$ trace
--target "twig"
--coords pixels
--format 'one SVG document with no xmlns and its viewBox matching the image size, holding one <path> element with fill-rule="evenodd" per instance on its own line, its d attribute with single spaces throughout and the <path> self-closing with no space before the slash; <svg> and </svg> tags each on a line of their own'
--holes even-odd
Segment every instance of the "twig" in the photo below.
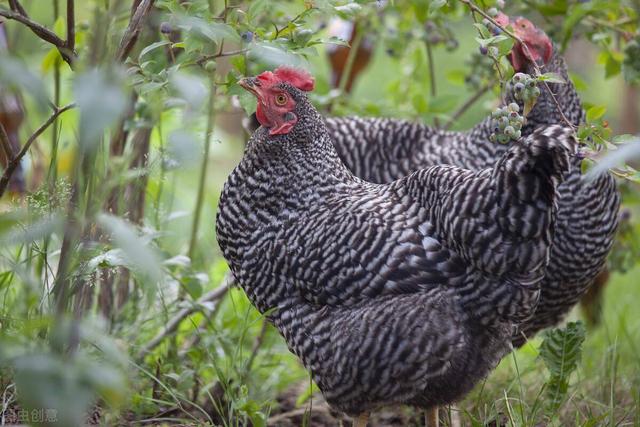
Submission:
<svg viewBox="0 0 640 427">
<path fill-rule="evenodd" d="M 8 163 L 14 158 L 13 150 L 7 133 L 2 123 L 0 123 L 0 144 L 5 155 Z"/>
<path fill-rule="evenodd" d="M 56 108 L 49 118 L 30 136 L 18 154 L 8 162 L 7 166 L 0 180 L 0 199 L 6 191 L 10 179 L 15 170 L 20 163 L 21 160 L 25 155 L 35 140 L 55 121 L 58 116 L 66 111 L 75 107 L 74 102 L 61 108 Z"/>
<path fill-rule="evenodd" d="M 339 87 L 340 94 L 344 94 L 350 76 L 352 71 L 355 60 L 363 38 L 363 33 L 356 23 L 355 36 L 351 44 L 347 58 L 339 84 L 338 89 Z"/>
<path fill-rule="evenodd" d="M 480 14 L 481 15 L 507 35 L 513 39 L 522 46 L 523 52 L 526 57 L 532 65 L 534 69 L 534 76 L 538 77 L 542 75 L 541 70 L 536 63 L 526 43 L 515 34 L 499 23 L 492 17 L 469 0 L 458 0 L 467 5 L 471 10 Z M 575 130 L 576 126 L 567 119 L 563 112 L 561 107 L 554 94 L 546 81 L 542 81 L 543 86 L 547 89 L 551 98 L 555 104 L 558 112 L 559 112 L 564 122 Z"/>
<path fill-rule="evenodd" d="M 145 18 L 149 12 L 155 0 L 142 0 L 131 18 L 119 45 L 116 55 L 116 62 L 124 62 L 136 42 L 142 27 Z"/>
<path fill-rule="evenodd" d="M 0 9 L 0 15 L 8 19 L 14 20 L 23 24 L 29 28 L 36 35 L 43 40 L 52 44 L 57 48 L 65 62 L 66 61 L 71 67 L 76 56 L 75 52 L 67 47 L 66 41 L 57 36 L 54 32 L 50 30 L 19 12 L 16 12 L 4 9 Z"/>
<path fill-rule="evenodd" d="M 201 57 L 195 62 L 199 65 L 201 65 L 209 60 L 221 57 L 235 56 L 236 55 L 247 53 L 249 51 L 248 47 L 243 49 L 235 50 L 224 52 L 219 52 L 215 54 L 207 55 Z"/>
<path fill-rule="evenodd" d="M 207 113 L 206 124 L 206 129 L 204 139 L 204 154 L 202 160 L 198 185 L 196 202 L 195 207 L 187 256 L 191 259 L 193 258 L 197 241 L 200 220 L 204 198 L 204 193 L 206 181 L 206 177 L 209 161 L 208 157 L 209 155 L 214 122 L 214 113 L 216 88 L 212 78 L 211 83 Z"/>
<path fill-rule="evenodd" d="M 447 123 L 443 127 L 444 130 L 448 130 L 457 120 L 459 118 L 474 104 L 495 84 L 495 81 L 489 83 L 484 86 L 473 95 L 455 112 Z"/>
<path fill-rule="evenodd" d="M 437 96 L 436 80 L 435 71 L 435 67 L 432 53 L 431 44 L 428 40 L 425 42 L 426 46 L 428 63 L 430 78 L 430 87 L 431 97 L 434 98 Z M 440 125 L 438 117 L 434 117 L 434 124 L 437 129 Z"/>
<path fill-rule="evenodd" d="M 67 27 L 66 38 L 67 38 L 66 42 L 66 46 L 69 50 L 74 51 L 75 49 L 75 19 L 74 4 L 74 0 L 67 0 L 67 21 L 66 23 Z"/>
<path fill-rule="evenodd" d="M 138 352 L 138 359 L 142 359 L 144 356 L 155 348 L 166 338 L 173 334 L 178 328 L 181 322 L 196 311 L 199 311 L 203 303 L 217 301 L 224 297 L 234 281 L 233 275 L 229 272 L 225 276 L 221 283 L 218 287 L 204 295 L 194 304 L 190 307 L 186 307 L 179 311 L 174 317 L 170 319 L 162 330 Z"/>
<path fill-rule="evenodd" d="M 26 10 L 24 9 L 18 0 L 9 0 L 10 7 L 12 11 L 17 12 L 26 17 L 28 17 Z"/>
<path fill-rule="evenodd" d="M 277 39 L 281 32 L 292 24 L 293 24 L 303 16 L 308 13 L 309 13 L 316 8 L 312 7 L 308 9 L 305 9 L 297 15 L 284 26 L 279 30 L 275 24 L 273 24 L 276 30 L 274 35 L 271 40 L 273 40 Z M 225 15 L 226 13 L 227 7 L 225 7 Z"/>
</svg>

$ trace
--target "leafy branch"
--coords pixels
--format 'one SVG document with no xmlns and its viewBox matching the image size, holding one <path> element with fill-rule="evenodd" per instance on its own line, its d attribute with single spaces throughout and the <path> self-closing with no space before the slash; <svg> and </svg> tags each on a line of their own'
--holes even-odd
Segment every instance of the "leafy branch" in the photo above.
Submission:
<svg viewBox="0 0 640 427">
<path fill-rule="evenodd" d="M 63 60 L 68 63 L 71 68 L 77 56 L 74 50 L 75 45 L 75 41 L 71 40 L 64 40 L 58 36 L 52 31 L 35 21 L 29 18 L 24 9 L 17 0 L 13 0 L 9 3 L 16 11 L 0 8 L 0 16 L 19 22 L 27 27 L 37 36 L 41 39 L 55 46 L 58 50 Z M 72 35 L 75 39 L 75 31 L 72 27 L 74 26 L 74 18 L 70 22 L 68 17 L 67 24 L 67 37 Z M 69 0 L 67 6 L 68 13 L 73 14 L 73 0 Z"/>
<path fill-rule="evenodd" d="M 478 13 L 516 42 L 522 46 L 523 52 L 532 65 L 534 70 L 534 76 L 537 78 L 541 77 L 543 74 L 540 68 L 536 63 L 526 43 L 519 37 L 507 28 L 499 23 L 487 13 L 476 5 L 470 0 L 458 0 L 465 4 L 474 12 Z M 577 128 L 565 115 L 555 95 L 551 90 L 547 82 L 542 80 L 542 83 L 548 92 L 564 122 L 573 129 Z"/>
<path fill-rule="evenodd" d="M 0 179 L 0 198 L 4 195 L 12 175 L 22 159 L 26 154 L 33 143 L 61 114 L 75 107 L 75 103 L 72 103 L 60 108 L 55 107 L 53 112 L 50 116 L 28 139 L 18 154 L 9 159 L 6 169 Z M 6 152 L 5 139 L 6 133 L 3 127 L 0 136 L 3 148 Z M 9 143 L 7 138 L 6 143 Z"/>
</svg>

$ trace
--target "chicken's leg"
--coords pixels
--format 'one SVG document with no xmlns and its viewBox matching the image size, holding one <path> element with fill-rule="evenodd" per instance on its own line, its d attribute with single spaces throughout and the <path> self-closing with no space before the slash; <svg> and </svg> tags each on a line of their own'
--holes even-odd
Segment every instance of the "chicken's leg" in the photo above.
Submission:
<svg viewBox="0 0 640 427">
<path fill-rule="evenodd" d="M 366 427 L 367 425 L 369 414 L 367 413 L 363 413 L 356 419 L 354 421 L 353 427 Z"/>
<path fill-rule="evenodd" d="M 426 410 L 425 417 L 425 421 L 426 427 L 439 427 L 439 418 L 438 407 L 436 406 Z"/>
</svg>

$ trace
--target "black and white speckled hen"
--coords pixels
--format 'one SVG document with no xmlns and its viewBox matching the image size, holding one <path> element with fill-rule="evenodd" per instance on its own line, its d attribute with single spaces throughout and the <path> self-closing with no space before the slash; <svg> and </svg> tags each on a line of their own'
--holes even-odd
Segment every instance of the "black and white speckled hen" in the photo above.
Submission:
<svg viewBox="0 0 640 427">
<path fill-rule="evenodd" d="M 522 345 L 528 337 L 561 321 L 586 291 L 603 268 L 615 234 L 620 200 L 613 177 L 604 173 L 591 182 L 582 178 L 579 158 L 572 162 L 570 174 L 559 189 L 557 225 L 546 275 L 541 284 L 541 297 L 535 315 L 521 326 L 514 338 L 514 345 Z M 467 132 L 450 132 L 403 120 L 392 119 L 347 117 L 326 119 L 326 123 L 340 157 L 354 174 L 371 182 L 384 183 L 406 176 L 418 169 L 439 164 L 449 164 L 474 170 L 480 170 L 494 165 L 515 142 L 505 145 L 490 142 L 489 135 L 493 132 L 491 118 L 486 119 Z M 522 130 L 525 137 L 541 126 L 564 123 L 565 118 L 576 126 L 583 122 L 585 116 L 579 96 L 569 78 L 565 61 L 546 35 L 525 18 L 518 18 L 511 22 L 516 33 L 527 45 L 535 61 L 544 65 L 543 71 L 558 73 L 567 84 L 549 83 L 549 89 L 554 93 L 560 109 L 546 87 L 541 87 L 541 93 Z M 516 71 L 533 73 L 533 64 L 524 53 L 521 45 L 515 45 L 510 58 Z M 503 14 L 499 16 L 500 23 L 506 25 L 511 20 Z"/>
<path fill-rule="evenodd" d="M 512 326 L 530 317 L 536 305 L 554 229 L 556 187 L 566 173 L 575 144 L 571 129 L 556 125 L 536 132 L 509 149 L 494 167 L 475 172 L 452 166 L 432 166 L 389 184 L 372 184 L 353 175 L 339 159 L 323 119 L 304 94 L 314 87 L 310 75 L 286 67 L 239 83 L 258 98 L 257 117 L 262 125 L 249 140 L 242 160 L 227 179 L 220 199 L 216 225 L 218 243 L 238 283 L 261 313 L 266 313 L 315 380 L 330 406 L 354 417 L 384 405 L 403 403 L 428 408 L 457 400 L 483 378 L 510 349 Z"/>
</svg>

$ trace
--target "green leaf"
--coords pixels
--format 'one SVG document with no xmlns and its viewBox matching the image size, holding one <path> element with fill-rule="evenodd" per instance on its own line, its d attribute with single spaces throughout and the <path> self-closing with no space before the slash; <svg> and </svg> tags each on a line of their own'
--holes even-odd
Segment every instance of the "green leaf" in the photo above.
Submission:
<svg viewBox="0 0 640 427">
<path fill-rule="evenodd" d="M 41 68 L 43 75 L 50 71 L 53 67 L 62 63 L 62 57 L 58 49 L 52 46 L 44 57 L 41 63 Z"/>
<path fill-rule="evenodd" d="M 349 19 L 353 18 L 356 14 L 362 10 L 362 6 L 355 2 L 351 2 L 342 6 L 336 6 L 334 9 L 341 18 L 345 19 Z"/>
<path fill-rule="evenodd" d="M 151 44 L 145 47 L 140 53 L 138 57 L 138 60 L 140 63 L 143 56 L 157 48 L 171 44 L 171 42 L 167 40 L 163 40 Z"/>
<path fill-rule="evenodd" d="M 113 241 L 127 256 L 131 264 L 136 266 L 135 270 L 141 272 L 152 281 L 158 283 L 161 279 L 161 263 L 159 257 L 146 241 L 141 238 L 134 226 L 121 218 L 104 213 L 98 215 L 98 222 L 105 230 L 109 232 Z"/>
<path fill-rule="evenodd" d="M 120 117 L 127 105 L 127 99 L 123 90 L 121 76 L 114 72 L 101 69 L 94 69 L 77 76 L 74 82 L 74 94 L 80 113 L 80 135 L 79 139 L 81 148 L 85 150 L 90 150 L 94 149 L 104 131 L 114 123 Z"/>
<path fill-rule="evenodd" d="M 253 22 L 262 14 L 266 11 L 269 5 L 267 0 L 253 0 L 250 6 L 247 11 L 247 18 L 249 22 Z"/>
<path fill-rule="evenodd" d="M 606 107 L 601 105 L 599 106 L 593 106 L 587 110 L 586 117 L 587 121 L 592 122 L 602 117 L 606 112 Z"/>
<path fill-rule="evenodd" d="M 551 83 L 563 84 L 566 83 L 565 81 L 560 74 L 554 73 L 546 73 L 536 78 L 539 81 L 543 81 Z"/>
<path fill-rule="evenodd" d="M 448 3 L 447 2 L 446 0 L 433 0 L 429 5 L 429 11 L 430 13 L 442 8 L 444 6 Z"/>
<path fill-rule="evenodd" d="M 547 412 L 550 416 L 556 413 L 564 401 L 567 394 L 570 376 L 577 367 L 581 359 L 582 351 L 582 347 L 585 337 L 585 330 L 582 322 L 572 322 L 567 324 L 565 328 L 559 328 L 547 331 L 543 334 L 544 338 L 539 350 L 540 357 L 551 375 L 545 385 L 545 392 Z"/>
</svg>

